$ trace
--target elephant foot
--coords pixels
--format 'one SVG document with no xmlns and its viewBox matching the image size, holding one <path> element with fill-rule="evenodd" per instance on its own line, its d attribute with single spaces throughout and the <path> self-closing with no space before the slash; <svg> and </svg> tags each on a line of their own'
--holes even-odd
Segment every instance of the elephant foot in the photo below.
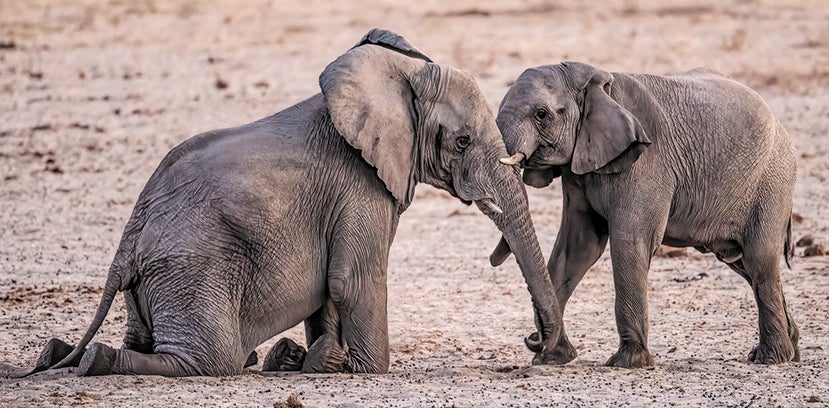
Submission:
<svg viewBox="0 0 829 408">
<path fill-rule="evenodd" d="M 110 347 L 101 343 L 93 343 L 83 355 L 79 363 L 77 371 L 77 376 L 89 376 L 106 375 L 112 373 L 112 367 L 117 355 L 117 351 Z"/>
<path fill-rule="evenodd" d="M 787 339 L 783 341 L 773 342 L 762 342 L 751 351 L 748 356 L 748 362 L 756 364 L 764 364 L 768 365 L 789 362 L 796 362 L 800 360 L 799 349 Z"/>
<path fill-rule="evenodd" d="M 282 338 L 269 350 L 263 362 L 262 371 L 300 371 L 302 367 L 307 354 L 305 348 L 299 345 L 291 339 L 286 338 Z"/>
<path fill-rule="evenodd" d="M 653 358 L 647 349 L 640 345 L 631 343 L 623 343 L 618 350 L 605 364 L 606 366 L 626 368 L 638 368 L 653 367 L 655 363 Z"/>
<path fill-rule="evenodd" d="M 44 347 L 31 373 L 34 373 L 46 370 L 66 357 L 71 353 L 74 347 L 57 338 L 51 338 Z M 81 353 L 71 361 L 68 365 L 73 367 L 78 365 L 84 353 Z"/>
<path fill-rule="evenodd" d="M 333 373 L 346 371 L 346 364 L 348 355 L 334 335 L 326 334 L 319 338 L 310 346 L 302 368 L 302 373 Z"/>
<path fill-rule="evenodd" d="M 246 368 L 257 364 L 258 362 L 258 356 L 256 352 L 257 351 L 253 351 L 248 357 L 243 367 Z"/>
<path fill-rule="evenodd" d="M 531 350 L 536 352 L 532 362 L 533 365 L 562 365 L 567 363 L 576 358 L 578 354 L 576 350 L 565 336 L 562 336 L 554 347 L 545 349 L 540 345 L 539 337 L 539 333 L 535 332 L 525 339 L 527 346 Z"/>
</svg>

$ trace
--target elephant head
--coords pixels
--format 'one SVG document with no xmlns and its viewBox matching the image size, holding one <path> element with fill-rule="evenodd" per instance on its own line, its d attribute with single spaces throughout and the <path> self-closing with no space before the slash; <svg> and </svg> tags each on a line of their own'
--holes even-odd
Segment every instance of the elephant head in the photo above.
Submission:
<svg viewBox="0 0 829 408">
<path fill-rule="evenodd" d="M 493 220 L 516 251 L 516 257 L 529 287 L 536 313 L 536 323 L 545 340 L 557 339 L 561 316 L 528 211 L 526 194 L 517 168 L 498 162 L 507 153 L 502 137 L 486 101 L 472 77 L 454 68 L 436 64 L 400 36 L 387 31 L 373 30 L 355 47 L 330 64 L 320 76 L 320 84 L 331 120 L 338 133 L 352 146 L 360 151 L 363 159 L 373 167 L 402 212 L 412 200 L 416 183 L 423 182 L 447 191 L 467 204 L 475 202 L 482 211 Z"/>
<path fill-rule="evenodd" d="M 525 183 L 537 187 L 547 186 L 566 167 L 575 174 L 580 175 L 593 172 L 605 174 L 622 172 L 632 165 L 651 142 L 636 117 L 612 99 L 614 76 L 587 64 L 567 62 L 559 64 L 528 69 L 521 74 L 505 96 L 500 106 L 497 123 L 504 136 L 508 150 L 512 156 L 504 162 L 520 163 L 526 168 L 523 177 Z"/>
</svg>

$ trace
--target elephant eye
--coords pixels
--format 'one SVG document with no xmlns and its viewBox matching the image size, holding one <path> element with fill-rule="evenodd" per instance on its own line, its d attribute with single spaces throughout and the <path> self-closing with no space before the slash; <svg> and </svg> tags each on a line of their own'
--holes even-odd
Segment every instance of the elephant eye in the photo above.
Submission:
<svg viewBox="0 0 829 408">
<path fill-rule="evenodd" d="M 460 136 L 456 139 L 456 144 L 458 148 L 462 150 L 467 148 L 470 144 L 471 143 L 470 138 L 469 136 L 464 135 Z"/>
<path fill-rule="evenodd" d="M 548 111 L 544 108 L 539 108 L 535 113 L 535 117 L 538 121 L 542 121 L 547 118 L 548 114 Z"/>
</svg>

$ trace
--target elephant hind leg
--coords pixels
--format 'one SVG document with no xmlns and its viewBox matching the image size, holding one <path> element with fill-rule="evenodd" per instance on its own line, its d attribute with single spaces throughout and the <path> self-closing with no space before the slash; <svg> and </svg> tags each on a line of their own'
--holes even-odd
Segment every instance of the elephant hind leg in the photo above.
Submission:
<svg viewBox="0 0 829 408">
<path fill-rule="evenodd" d="M 81 360 L 77 372 L 77 376 L 92 376 L 116 374 L 137 375 L 158 375 L 171 377 L 192 376 L 202 374 L 195 366 L 179 355 L 165 353 L 147 354 L 127 349 L 117 350 L 101 343 L 92 343 Z"/>
<path fill-rule="evenodd" d="M 305 348 L 288 338 L 282 338 L 275 344 L 271 348 L 267 354 L 263 362 L 262 371 L 297 371 L 301 370 L 307 354 Z"/>
<path fill-rule="evenodd" d="M 759 344 L 749 353 L 748 360 L 755 363 L 768 364 L 774 364 L 799 360 L 799 352 L 797 344 L 799 337 L 799 331 L 787 307 L 782 287 L 778 265 L 779 255 L 774 251 L 765 251 L 758 253 L 747 251 L 744 263 L 747 277 L 752 287 L 757 305 L 759 318 Z"/>
<path fill-rule="evenodd" d="M 269 351 L 263 363 L 262 371 L 300 371 L 304 373 L 333 373 L 346 371 L 346 366 L 348 355 L 339 342 L 338 338 L 330 332 L 319 337 L 307 350 L 290 339 L 286 338 L 280 339 Z"/>
<path fill-rule="evenodd" d="M 47 343 L 41 352 L 39 357 L 36 362 L 35 367 L 29 372 L 26 375 L 32 374 L 46 370 L 66 357 L 73 351 L 74 347 L 61 340 L 56 338 L 52 338 Z M 73 367 L 77 367 L 83 355 L 83 352 L 66 366 Z"/>
<path fill-rule="evenodd" d="M 340 335 L 339 320 L 334 302 L 329 299 L 324 303 L 326 304 L 305 320 L 306 341 L 309 346 L 309 351 L 289 338 L 281 338 L 269 351 L 264 360 L 262 371 L 291 371 L 316 372 L 334 372 L 343 371 L 342 348 L 339 344 L 332 344 L 330 339 Z M 318 340 L 322 341 L 319 345 Z"/>
<path fill-rule="evenodd" d="M 244 365 L 244 369 L 245 368 L 258 364 L 258 356 L 255 350 L 251 352 L 251 353 L 248 357 Z"/>
<path fill-rule="evenodd" d="M 148 317 L 149 313 L 145 310 L 141 310 L 141 306 L 146 304 L 146 301 L 142 303 L 138 294 L 138 288 L 133 288 L 123 292 L 127 314 L 126 331 L 123 342 L 124 349 L 134 350 L 143 353 L 152 353 L 154 343 Z"/>
<path fill-rule="evenodd" d="M 779 237 L 784 235 L 788 220 L 788 213 L 772 214 L 762 214 L 763 207 L 759 207 L 744 242 L 744 256 L 742 260 L 743 272 L 732 266 L 732 268 L 746 278 L 753 290 L 758 310 L 759 324 L 759 343 L 749 354 L 747 359 L 751 362 L 765 364 L 774 364 L 800 360 L 798 347 L 799 331 L 787 306 L 781 282 L 779 262 L 783 249 L 783 241 Z"/>
</svg>

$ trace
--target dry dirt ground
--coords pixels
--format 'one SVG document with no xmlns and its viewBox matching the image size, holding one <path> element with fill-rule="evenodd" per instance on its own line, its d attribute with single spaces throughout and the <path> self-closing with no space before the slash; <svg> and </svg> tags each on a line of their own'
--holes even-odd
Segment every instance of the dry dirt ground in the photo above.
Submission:
<svg viewBox="0 0 829 408">
<path fill-rule="evenodd" d="M 91 320 L 116 243 L 142 185 L 168 150 L 198 132 L 246 123 L 271 114 L 318 92 L 317 74 L 372 27 L 390 28 L 404 35 L 435 60 L 474 74 L 494 110 L 511 82 L 527 67 L 573 59 L 611 70 L 674 74 L 700 65 L 722 71 L 758 90 L 792 135 L 800 157 L 794 209 L 802 218 L 794 225 L 795 239 L 811 234 L 819 244 L 829 244 L 829 4 L 824 0 L 739 1 L 735 2 L 565 1 L 390 1 L 214 2 L 144 0 L 54 1 L 0 0 L 0 363 L 30 367 L 46 340 L 53 336 L 76 342 Z M 392 369 L 388 375 L 262 375 L 255 369 L 231 378 L 75 377 L 65 371 L 18 380 L 0 379 L 0 406 L 272 406 L 294 394 L 305 406 L 601 406 L 632 405 L 826 406 L 829 396 L 829 257 L 805 257 L 798 247 L 792 269 L 783 271 L 784 290 L 801 332 L 802 362 L 769 367 L 747 364 L 744 357 L 757 340 L 756 307 L 748 284 L 710 256 L 694 252 L 655 259 L 650 272 L 650 345 L 658 364 L 651 370 L 610 369 L 602 365 L 617 347 L 613 310 L 613 290 L 608 253 L 590 271 L 568 305 L 565 320 L 580 357 L 566 366 L 532 366 L 521 338 L 532 330 L 529 296 L 513 260 L 496 269 L 486 259 L 500 235 L 486 217 L 436 189 L 420 185 L 414 205 L 403 215 L 391 253 L 388 283 Z M 560 184 L 530 192 L 533 215 L 545 254 L 551 250 L 561 214 Z M 120 344 L 125 315 L 120 297 L 96 339 L 114 345 Z M 284 334 L 303 343 L 301 327 Z M 262 357 L 276 338 L 257 349 Z"/>
</svg>

